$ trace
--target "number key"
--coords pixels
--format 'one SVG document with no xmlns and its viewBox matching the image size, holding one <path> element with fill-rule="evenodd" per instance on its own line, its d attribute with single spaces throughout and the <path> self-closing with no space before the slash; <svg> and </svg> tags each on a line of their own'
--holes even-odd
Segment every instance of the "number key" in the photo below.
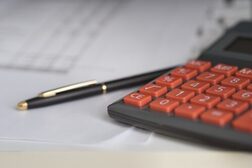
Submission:
<svg viewBox="0 0 252 168">
<path fill-rule="evenodd" d="M 221 74 L 217 74 L 212 72 L 205 72 L 201 73 L 198 77 L 197 75 L 197 80 L 205 82 L 208 82 L 214 85 L 220 82 L 224 77 L 225 76 Z"/>
<path fill-rule="evenodd" d="M 251 81 L 252 79 L 252 69 L 248 68 L 244 68 L 240 70 L 236 73 L 236 76 L 245 77 L 250 79 Z"/>
<path fill-rule="evenodd" d="M 232 124 L 234 128 L 238 130 L 252 133 L 252 110 L 249 111 L 245 113 L 235 120 L 234 120 Z"/>
<path fill-rule="evenodd" d="M 209 109 L 210 108 L 214 107 L 216 104 L 220 102 L 221 98 L 219 97 L 208 95 L 202 94 L 200 94 L 196 96 L 191 99 L 191 103 L 198 105 L 200 105 L 204 106 Z"/>
<path fill-rule="evenodd" d="M 230 96 L 235 92 L 235 88 L 231 87 L 228 87 L 219 85 L 215 85 L 213 86 L 205 91 L 207 92 L 205 93 L 211 94 L 209 95 L 219 96 L 223 98 L 226 98 Z"/>
<path fill-rule="evenodd" d="M 189 62 L 184 66 L 191 69 L 194 69 L 200 72 L 201 72 L 205 71 L 211 67 L 211 62 L 207 61 L 195 60 L 193 60 Z"/>
<path fill-rule="evenodd" d="M 162 76 L 156 79 L 155 82 L 157 84 L 163 86 L 165 86 L 171 89 L 176 87 L 182 83 L 183 82 L 182 78 L 178 77 L 171 76 L 169 75 L 165 75 L 163 76 Z"/>
<path fill-rule="evenodd" d="M 210 109 L 212 110 L 209 110 L 201 115 L 201 120 L 202 118 L 203 122 L 216 125 L 220 126 L 224 126 L 225 125 L 233 118 L 233 114 L 232 113 L 219 110 L 215 109 Z"/>
<path fill-rule="evenodd" d="M 243 102 L 235 100 L 229 99 L 227 99 L 223 101 L 217 105 L 217 107 L 218 109 L 231 112 L 235 114 L 239 114 L 246 110 L 249 106 L 250 105 L 246 102 Z"/>
<path fill-rule="evenodd" d="M 187 82 L 181 86 L 183 90 L 184 89 L 186 90 L 195 91 L 197 93 L 201 93 L 207 89 L 209 86 L 210 88 L 210 84 L 205 82 L 198 81 L 192 80 L 191 80 Z"/>
<path fill-rule="evenodd" d="M 191 98 L 195 95 L 195 93 L 191 91 L 189 91 L 178 89 L 173 89 L 173 90 L 167 93 L 166 96 L 168 98 L 169 98 L 179 101 L 183 103 L 185 103 Z"/>
<path fill-rule="evenodd" d="M 252 84 L 248 85 L 247 89 L 251 91 L 252 91 Z"/>
<path fill-rule="evenodd" d="M 183 78 L 184 80 L 188 80 L 196 76 L 197 75 L 197 71 L 195 70 L 194 70 L 187 68 L 183 67 L 179 67 L 171 71 L 171 75 L 174 76 Z"/>
<path fill-rule="evenodd" d="M 226 76 L 230 76 L 235 73 L 238 69 L 238 67 L 236 66 L 232 66 L 224 64 L 219 64 L 217 65 L 212 68 L 211 69 L 212 72 L 214 72 L 222 74 Z"/>
<path fill-rule="evenodd" d="M 158 97 L 166 93 L 167 92 L 167 88 L 165 87 L 153 84 L 148 84 L 139 89 L 140 93 L 148 94 L 154 97 Z"/>
<path fill-rule="evenodd" d="M 170 112 L 176 107 L 179 105 L 179 102 L 174 100 L 162 98 L 157 98 L 157 99 L 150 103 L 150 108 L 156 111 L 165 112 L 169 113 Z"/>
<path fill-rule="evenodd" d="M 232 96 L 233 99 L 244 101 L 249 103 L 252 104 L 252 91 L 245 90 L 241 90 L 239 91 Z"/>
<path fill-rule="evenodd" d="M 241 89 L 247 86 L 250 82 L 250 80 L 245 78 L 239 77 L 231 76 L 227 78 L 222 81 L 221 82 L 222 85 L 234 87 L 237 89 Z"/>
</svg>

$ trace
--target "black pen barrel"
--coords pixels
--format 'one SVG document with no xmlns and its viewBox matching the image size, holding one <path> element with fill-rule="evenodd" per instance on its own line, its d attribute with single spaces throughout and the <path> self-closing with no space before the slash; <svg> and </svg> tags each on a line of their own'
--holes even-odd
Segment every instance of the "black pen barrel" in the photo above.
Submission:
<svg viewBox="0 0 252 168">
<path fill-rule="evenodd" d="M 77 89 L 67 92 L 61 93 L 63 94 L 58 94 L 55 96 L 45 98 L 41 97 L 38 97 L 27 100 L 28 106 L 29 109 L 34 108 L 42 107 L 51 105 L 56 104 L 72 101 L 86 97 L 92 96 L 94 95 L 101 94 L 103 91 L 101 85 L 93 85 L 85 88 Z"/>
<path fill-rule="evenodd" d="M 137 86 L 149 82 L 159 76 L 169 71 L 175 67 L 170 67 L 172 68 L 169 68 L 153 72 L 142 74 L 124 78 L 111 81 L 100 84 L 93 85 L 83 88 L 82 88 L 71 90 L 67 92 L 60 93 L 55 96 L 49 97 L 38 97 L 30 99 L 26 101 L 29 109 L 34 108 L 42 107 L 52 105 L 66 102 L 75 100 L 100 94 L 104 92 L 104 91 L 108 91 L 108 92 L 120 89 L 134 87 L 132 86 Z"/>
<path fill-rule="evenodd" d="M 173 67 L 163 70 L 153 72 L 142 74 L 129 77 L 115 80 L 103 83 L 107 86 L 107 92 L 111 91 L 126 88 L 128 88 L 140 85 L 145 84 L 165 73 L 166 73 L 173 69 L 175 67 Z"/>
</svg>

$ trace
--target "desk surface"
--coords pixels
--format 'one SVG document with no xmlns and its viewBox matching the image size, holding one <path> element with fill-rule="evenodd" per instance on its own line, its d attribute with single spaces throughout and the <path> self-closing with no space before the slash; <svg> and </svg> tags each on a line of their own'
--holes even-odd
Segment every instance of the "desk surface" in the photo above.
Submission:
<svg viewBox="0 0 252 168">
<path fill-rule="evenodd" d="M 137 167 L 154 168 L 152 167 L 163 168 L 171 167 L 182 168 L 186 167 L 191 168 L 202 168 L 200 167 L 209 168 L 224 168 L 222 167 L 235 168 L 239 167 L 246 168 L 250 168 L 252 164 L 252 155 L 245 153 L 219 152 L 128 152 L 120 153 L 122 152 L 86 151 L 71 151 L 67 152 L 14 152 L 10 153 L 4 152 L 0 152 L 0 166 L 7 168 L 15 168 L 17 167 L 22 168 L 37 167 L 35 168 L 54 167 L 58 167 L 62 168 L 73 167 L 77 168 L 85 166 L 94 168 L 98 167 L 111 168 L 115 168 L 119 167 L 124 168 L 133 167 Z"/>
</svg>

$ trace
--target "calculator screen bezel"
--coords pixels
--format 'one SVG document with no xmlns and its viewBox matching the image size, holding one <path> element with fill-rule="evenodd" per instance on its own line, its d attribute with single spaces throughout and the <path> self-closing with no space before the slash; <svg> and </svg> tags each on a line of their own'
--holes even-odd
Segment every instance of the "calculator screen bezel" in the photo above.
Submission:
<svg viewBox="0 0 252 168">
<path fill-rule="evenodd" d="M 244 37 L 239 37 L 236 39 L 229 45 L 225 48 L 225 51 L 229 51 L 237 53 L 243 53 L 252 55 L 252 38 Z"/>
<path fill-rule="evenodd" d="M 205 59 L 210 60 L 215 63 L 223 62 L 224 63 L 237 65 L 241 67 L 246 66 L 247 66 L 251 67 L 252 63 L 252 54 L 242 53 L 231 51 L 227 51 L 226 48 L 232 44 L 236 39 L 241 38 L 251 38 L 252 40 L 252 31 L 251 33 L 235 32 L 233 31 L 226 34 L 213 45 L 203 53 L 200 57 L 200 59 Z"/>
</svg>

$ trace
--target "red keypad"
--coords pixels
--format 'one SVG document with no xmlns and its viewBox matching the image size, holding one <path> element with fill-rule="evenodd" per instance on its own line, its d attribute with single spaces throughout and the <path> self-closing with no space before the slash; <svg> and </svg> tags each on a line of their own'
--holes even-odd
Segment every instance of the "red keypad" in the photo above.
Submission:
<svg viewBox="0 0 252 168">
<path fill-rule="evenodd" d="M 166 93 L 167 92 L 167 88 L 165 87 L 154 84 L 148 84 L 144 86 L 139 90 L 141 93 L 148 94 L 154 97 L 158 97 Z"/>
<path fill-rule="evenodd" d="M 192 104 L 186 103 L 187 104 L 183 104 L 175 109 L 175 113 L 177 116 L 186 118 L 194 120 L 198 118 L 201 113 L 205 111 L 205 107 Z"/>
<path fill-rule="evenodd" d="M 191 69 L 194 69 L 200 72 L 201 72 L 205 71 L 211 67 L 211 62 L 207 61 L 193 60 L 189 62 L 184 66 Z"/>
<path fill-rule="evenodd" d="M 174 76 L 183 78 L 184 80 L 188 80 L 196 76 L 197 75 L 197 71 L 195 70 L 183 67 L 178 67 L 180 68 L 177 68 L 171 71 L 171 75 Z"/>
<path fill-rule="evenodd" d="M 214 85 L 215 84 L 219 83 L 223 78 L 224 80 L 224 76 L 223 74 L 219 74 L 211 72 L 204 72 L 197 76 L 197 80 L 210 83 Z"/>
<path fill-rule="evenodd" d="M 234 128 L 238 130 L 252 133 L 252 110 L 251 110 L 247 112 L 242 115 L 235 120 L 234 120 L 232 124 Z"/>
<path fill-rule="evenodd" d="M 249 106 L 250 105 L 246 102 L 239 101 L 230 99 L 225 99 L 225 100 L 218 104 L 217 107 L 218 109 L 226 111 L 231 112 L 237 115 L 245 111 Z"/>
<path fill-rule="evenodd" d="M 252 91 L 244 90 L 240 90 L 240 91 L 236 93 L 231 97 L 234 99 L 247 102 L 251 104 L 252 104 Z"/>
<path fill-rule="evenodd" d="M 228 112 L 223 111 L 215 109 L 212 109 L 202 114 L 201 118 L 203 122 L 216 125 L 220 126 L 224 126 L 233 118 L 233 114 Z"/>
<path fill-rule="evenodd" d="M 191 99 L 191 103 L 193 103 L 197 105 L 201 105 L 207 108 L 211 108 L 215 106 L 216 104 L 220 102 L 221 98 L 219 97 L 208 95 L 202 94 L 200 94 Z"/>
<path fill-rule="evenodd" d="M 179 101 L 183 103 L 185 103 L 195 95 L 195 93 L 191 91 L 189 91 L 178 89 L 173 89 L 173 90 L 167 93 L 166 96 L 168 98 L 173 99 Z"/>
<path fill-rule="evenodd" d="M 222 81 L 221 82 L 222 85 L 227 86 L 235 87 L 237 89 L 242 89 L 247 86 L 250 82 L 250 80 L 246 78 L 231 76 L 227 78 Z"/>
<path fill-rule="evenodd" d="M 192 80 L 191 80 L 187 82 L 181 86 L 182 88 L 182 89 L 186 90 L 195 91 L 197 93 L 201 93 L 207 89 L 209 86 L 210 88 L 210 84 L 205 82 L 198 81 Z"/>
<path fill-rule="evenodd" d="M 235 73 L 238 69 L 238 68 L 237 66 L 233 66 L 224 64 L 219 64 L 217 65 L 212 68 L 211 69 L 212 72 L 218 73 L 222 74 L 226 76 L 230 76 Z"/>
<path fill-rule="evenodd" d="M 206 93 L 211 95 L 218 96 L 223 97 L 221 98 L 226 98 L 230 96 L 235 92 L 235 88 L 229 87 L 219 85 L 215 85 L 210 88 L 206 90 Z"/>
<path fill-rule="evenodd" d="M 182 84 L 183 81 L 182 78 L 178 77 L 176 77 L 168 75 L 163 75 L 165 76 L 162 76 L 156 79 L 155 82 L 157 84 L 161 86 L 165 86 L 169 88 L 174 88 L 181 84 Z"/>
<path fill-rule="evenodd" d="M 136 92 L 130 94 L 127 96 L 123 98 L 125 99 L 123 99 L 126 104 L 128 104 L 139 107 L 143 107 L 144 106 L 152 100 L 151 96 L 149 95 L 144 94 Z"/>
<path fill-rule="evenodd" d="M 240 70 L 235 74 L 238 76 L 247 78 L 251 80 L 252 80 L 252 69 L 250 68 L 244 68 Z"/>
<path fill-rule="evenodd" d="M 200 60 L 193 60 L 181 67 L 176 68 L 169 73 L 163 75 L 157 78 L 151 83 L 142 86 L 139 90 L 128 95 L 122 99 L 125 104 L 137 107 L 141 110 L 148 110 L 152 113 L 159 112 L 169 114 L 163 117 L 175 117 L 184 118 L 188 120 L 187 122 L 198 122 L 202 124 L 215 125 L 214 126 L 225 127 L 221 129 L 232 129 L 235 131 L 242 131 L 248 133 L 252 133 L 252 112 L 251 108 L 252 102 L 252 86 L 251 82 L 252 78 L 252 68 L 243 68 L 239 70 L 237 66 L 222 64 L 217 64 L 212 67 L 211 62 Z"/>
<path fill-rule="evenodd" d="M 173 109 L 179 105 L 179 102 L 174 100 L 162 98 L 159 98 L 150 103 L 150 107 L 151 109 L 156 111 L 165 112 L 169 113 L 169 112 L 173 111 Z"/>
</svg>

